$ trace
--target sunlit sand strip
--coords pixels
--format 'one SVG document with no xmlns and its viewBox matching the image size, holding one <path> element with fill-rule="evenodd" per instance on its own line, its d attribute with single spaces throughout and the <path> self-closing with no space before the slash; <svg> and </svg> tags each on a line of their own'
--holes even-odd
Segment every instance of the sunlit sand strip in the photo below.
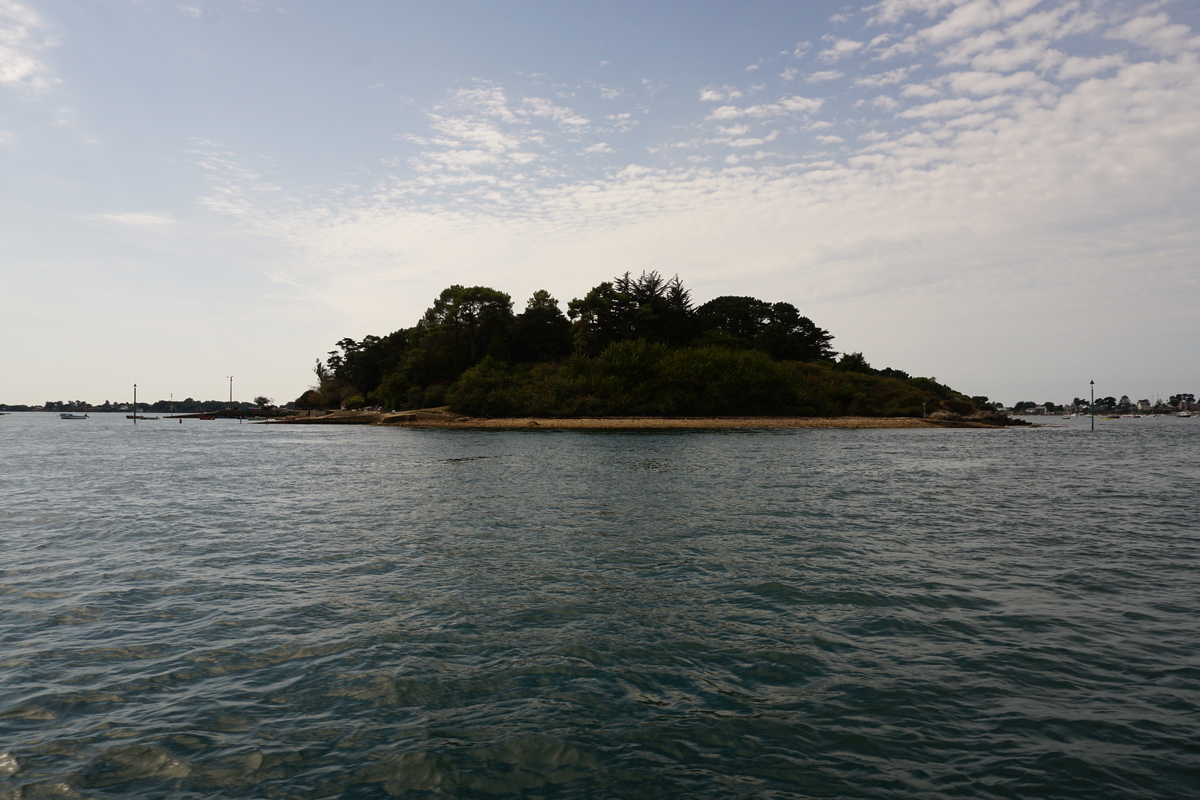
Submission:
<svg viewBox="0 0 1200 800">
<path fill-rule="evenodd" d="M 783 417 L 666 417 L 496 418 L 438 417 L 432 414 L 403 415 L 384 415 L 382 424 L 400 424 L 413 427 L 513 429 L 547 428 L 552 429 L 686 429 L 783 428 L 922 428 L 945 427 L 995 427 L 987 424 L 969 422 L 946 422 L 913 418 L 878 418 L 856 417 L 819 418 Z"/>
</svg>

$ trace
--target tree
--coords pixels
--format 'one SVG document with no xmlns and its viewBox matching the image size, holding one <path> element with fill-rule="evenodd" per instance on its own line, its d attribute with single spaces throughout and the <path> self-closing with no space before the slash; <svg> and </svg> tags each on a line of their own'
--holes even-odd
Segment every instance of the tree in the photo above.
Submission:
<svg viewBox="0 0 1200 800">
<path fill-rule="evenodd" d="M 454 377 L 484 357 L 493 346 L 504 341 L 513 319 L 511 298 L 508 294 L 482 286 L 468 287 L 453 285 L 442 292 L 422 320 L 428 330 L 448 332 L 452 341 L 450 369 Z"/>
<path fill-rule="evenodd" d="M 272 404 L 272 398 L 264 396 L 256 396 L 253 401 L 260 409 Z"/>
<path fill-rule="evenodd" d="M 537 290 L 528 302 L 525 311 L 516 317 L 512 332 L 511 355 L 515 362 L 538 362 L 559 360 L 569 355 L 572 347 L 570 323 L 559 307 L 557 300 L 544 290 Z"/>
<path fill-rule="evenodd" d="M 650 271 L 633 280 L 628 272 L 610 282 L 604 282 L 595 287 L 582 299 L 574 299 L 568 303 L 568 318 L 577 321 L 576 348 L 584 354 L 596 356 L 614 342 L 642 339 L 681 346 L 691 340 L 695 333 L 695 318 L 688 291 L 677 276 L 665 281 L 658 272 Z"/>
<path fill-rule="evenodd" d="M 847 353 L 842 355 L 841 359 L 837 362 L 837 366 L 840 370 L 868 374 L 872 374 L 875 372 L 866 361 L 862 353 Z"/>
<path fill-rule="evenodd" d="M 1195 403 L 1195 396 L 1191 393 L 1179 393 L 1181 394 L 1171 396 L 1168 400 L 1168 404 L 1182 410 L 1189 410 L 1192 404 Z"/>
<path fill-rule="evenodd" d="M 701 330 L 707 332 L 709 338 L 719 342 L 722 338 L 765 351 L 777 360 L 832 361 L 836 354 L 829 345 L 833 338 L 829 332 L 818 327 L 789 303 L 770 304 L 752 297 L 736 296 L 722 296 L 700 306 L 696 311 L 697 322 Z"/>
</svg>

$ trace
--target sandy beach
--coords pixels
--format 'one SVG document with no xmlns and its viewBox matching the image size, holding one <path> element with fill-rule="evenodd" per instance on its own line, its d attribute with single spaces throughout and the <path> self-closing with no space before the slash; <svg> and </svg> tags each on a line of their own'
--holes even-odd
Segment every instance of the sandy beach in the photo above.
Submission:
<svg viewBox="0 0 1200 800">
<path fill-rule="evenodd" d="M 830 418 L 760 417 L 730 418 L 689 418 L 625 417 L 619 418 L 521 418 L 489 419 L 485 418 L 423 419 L 412 421 L 384 421 L 383 424 L 400 424 L 419 427 L 521 429 L 537 428 L 558 429 L 720 429 L 747 428 L 921 428 L 944 427 L 994 427 L 977 423 L 950 423 L 910 418 L 877 418 L 855 417 Z"/>
</svg>

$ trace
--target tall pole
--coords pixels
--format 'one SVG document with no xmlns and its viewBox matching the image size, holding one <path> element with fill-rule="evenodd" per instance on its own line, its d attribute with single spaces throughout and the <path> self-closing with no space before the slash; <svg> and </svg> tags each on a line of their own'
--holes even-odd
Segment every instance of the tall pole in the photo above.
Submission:
<svg viewBox="0 0 1200 800">
<path fill-rule="evenodd" d="M 229 382 L 229 403 L 232 407 L 232 386 L 233 376 L 228 376 Z"/>
<path fill-rule="evenodd" d="M 136 390 L 137 386 L 136 383 L 133 386 L 133 421 L 136 426 L 137 414 L 137 409 Z"/>
<path fill-rule="evenodd" d="M 1090 408 L 1091 412 L 1091 429 L 1094 433 L 1095 414 L 1094 397 L 1094 380 L 1090 381 L 1091 391 L 1091 404 Z"/>
</svg>

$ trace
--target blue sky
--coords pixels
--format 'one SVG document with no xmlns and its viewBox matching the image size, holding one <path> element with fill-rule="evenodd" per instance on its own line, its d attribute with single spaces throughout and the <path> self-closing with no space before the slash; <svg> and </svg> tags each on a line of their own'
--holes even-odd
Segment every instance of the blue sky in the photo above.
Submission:
<svg viewBox="0 0 1200 800">
<path fill-rule="evenodd" d="M 789 301 L 835 335 L 834 347 L 1001 400 L 1071 400 L 1094 380 L 1100 393 L 1141 397 L 1200 391 L 1194 348 L 1200 249 L 1200 4 L 1111 0 L 886 0 L 876 3 L 252 2 L 171 3 L 148 0 L 0 0 L 0 402 L 125 399 L 136 381 L 140 397 L 225 397 L 232 374 L 236 396 L 293 399 L 312 382 L 311 363 L 337 340 L 408 327 L 450 283 L 488 285 L 511 293 L 518 308 L 539 287 L 565 302 L 622 271 L 678 273 L 699 303 L 726 293 Z"/>
</svg>

